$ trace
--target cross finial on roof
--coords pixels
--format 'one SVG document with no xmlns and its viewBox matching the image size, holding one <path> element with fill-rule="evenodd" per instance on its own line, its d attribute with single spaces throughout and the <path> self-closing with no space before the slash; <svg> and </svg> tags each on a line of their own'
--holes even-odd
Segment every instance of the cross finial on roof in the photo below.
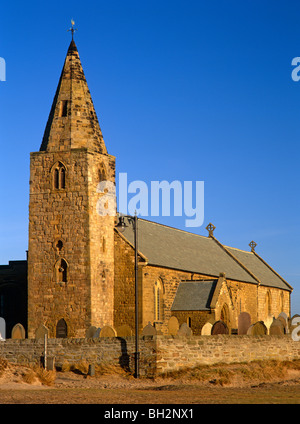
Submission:
<svg viewBox="0 0 300 424">
<path fill-rule="evenodd" d="M 72 41 L 74 38 L 74 32 L 78 30 L 75 28 L 74 29 L 75 22 L 72 18 L 71 20 L 71 23 L 72 27 L 67 31 L 70 31 L 72 34 Z"/>
<path fill-rule="evenodd" d="M 213 233 L 216 227 L 211 223 L 209 223 L 206 228 L 206 229 L 209 233 L 209 237 L 213 236 Z"/>
<path fill-rule="evenodd" d="M 257 245 L 258 244 L 253 241 L 252 240 L 249 244 L 249 245 L 251 248 L 251 252 L 255 252 L 255 248 Z"/>
</svg>

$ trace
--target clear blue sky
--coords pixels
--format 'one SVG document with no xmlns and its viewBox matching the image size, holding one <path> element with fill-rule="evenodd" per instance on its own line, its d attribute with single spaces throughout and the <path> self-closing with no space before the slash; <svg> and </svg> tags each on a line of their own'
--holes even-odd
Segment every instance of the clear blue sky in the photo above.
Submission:
<svg viewBox="0 0 300 424">
<path fill-rule="evenodd" d="M 24 259 L 27 248 L 29 185 L 29 152 L 38 151 L 70 39 L 69 29 L 71 17 L 77 22 L 76 42 L 109 153 L 117 156 L 117 172 L 127 172 L 129 182 L 134 180 L 205 181 L 205 220 L 203 226 L 191 231 L 207 235 L 205 228 L 210 221 L 216 226 L 215 236 L 224 244 L 247 250 L 251 239 L 257 242 L 257 252 L 281 274 L 294 288 L 292 299 L 292 314 L 300 313 L 300 232 L 299 217 L 300 147 L 300 82 L 294 82 L 291 77 L 293 57 L 300 56 L 299 1 L 230 0 L 222 1 L 182 0 L 132 1 L 53 1 L 49 2 L 29 1 L 4 2 L 1 6 L 0 25 L 0 56 L 7 61 L 7 82 L 0 82 L 0 132 L 1 148 L 0 171 L 0 263 L 4 264 L 13 259 Z M 160 217 L 154 219 L 165 224 L 185 229 L 185 218 Z"/>
</svg>

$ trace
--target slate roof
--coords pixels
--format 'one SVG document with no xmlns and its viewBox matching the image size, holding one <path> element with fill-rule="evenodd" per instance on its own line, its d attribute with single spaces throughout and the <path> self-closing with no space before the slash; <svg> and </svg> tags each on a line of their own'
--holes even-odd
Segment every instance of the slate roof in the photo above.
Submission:
<svg viewBox="0 0 300 424">
<path fill-rule="evenodd" d="M 219 242 L 212 238 L 191 233 L 139 218 L 138 223 L 138 249 L 147 259 L 149 264 L 173 269 L 198 273 L 215 277 L 219 277 L 220 272 L 225 272 L 226 278 L 238 281 L 246 282 L 281 288 L 287 290 L 291 290 L 290 286 L 257 257 L 253 253 L 231 248 L 226 248 Z M 133 246 L 134 242 L 134 236 L 132 226 L 128 225 L 122 234 Z"/>
<path fill-rule="evenodd" d="M 210 306 L 211 300 L 218 280 L 209 280 L 207 281 L 184 281 L 179 284 L 173 304 L 171 308 L 172 311 L 189 311 L 210 310 Z"/>
<path fill-rule="evenodd" d="M 271 287 L 275 287 L 285 289 L 287 289 L 287 283 L 268 265 L 255 253 L 251 252 L 248 252 L 233 248 L 229 247 L 226 247 L 229 251 L 251 271 L 253 272 L 263 285 Z"/>
</svg>

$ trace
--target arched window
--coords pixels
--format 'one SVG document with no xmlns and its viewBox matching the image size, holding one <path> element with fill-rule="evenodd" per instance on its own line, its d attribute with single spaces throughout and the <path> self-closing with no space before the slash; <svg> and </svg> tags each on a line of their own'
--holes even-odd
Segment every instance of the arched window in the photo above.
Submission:
<svg viewBox="0 0 300 424">
<path fill-rule="evenodd" d="M 271 302 L 271 295 L 269 290 L 266 295 L 266 299 L 265 304 L 267 318 L 269 315 L 270 317 L 272 313 Z"/>
<path fill-rule="evenodd" d="M 52 170 L 53 174 L 53 185 L 54 189 L 65 189 L 66 183 L 66 170 L 64 166 L 61 162 L 58 162 L 53 168 Z"/>
<path fill-rule="evenodd" d="M 65 320 L 64 319 L 60 319 L 57 324 L 56 329 L 56 338 L 66 338 L 67 336 L 67 325 Z"/>
<path fill-rule="evenodd" d="M 61 189 L 65 189 L 65 169 L 66 168 L 62 167 L 60 169 L 59 181 L 59 185 Z"/>
<path fill-rule="evenodd" d="M 281 292 L 280 297 L 280 312 L 284 312 L 284 296 L 283 292 Z"/>
<path fill-rule="evenodd" d="M 104 236 L 102 238 L 102 252 L 105 253 L 106 251 L 106 240 Z"/>
<path fill-rule="evenodd" d="M 59 117 L 66 117 L 68 113 L 68 102 L 67 100 L 63 100 L 60 102 L 59 113 Z"/>
<path fill-rule="evenodd" d="M 98 171 L 98 183 L 104 181 L 108 180 L 107 179 L 107 175 L 106 170 L 103 164 L 102 163 Z"/>
<path fill-rule="evenodd" d="M 59 188 L 59 170 L 57 167 L 54 171 L 54 188 L 57 189 Z"/>
<path fill-rule="evenodd" d="M 62 240 L 58 240 L 55 244 L 55 247 L 58 253 L 61 252 L 62 248 L 63 248 L 63 244 Z"/>
<path fill-rule="evenodd" d="M 164 320 L 163 319 L 163 288 L 162 284 L 160 280 L 159 280 L 155 282 L 154 287 L 154 320 L 155 322 Z"/>
<path fill-rule="evenodd" d="M 59 259 L 56 264 L 56 282 L 61 283 L 66 283 L 68 278 L 68 267 L 67 262 L 63 259 Z"/>
</svg>

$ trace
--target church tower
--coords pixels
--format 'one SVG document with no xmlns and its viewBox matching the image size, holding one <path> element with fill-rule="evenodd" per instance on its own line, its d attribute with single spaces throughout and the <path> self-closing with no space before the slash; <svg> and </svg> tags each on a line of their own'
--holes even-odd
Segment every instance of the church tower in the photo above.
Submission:
<svg viewBox="0 0 300 424">
<path fill-rule="evenodd" d="M 33 338 L 38 327 L 44 324 L 49 330 L 49 337 L 84 337 L 89 326 L 113 325 L 114 285 L 114 227 L 115 217 L 100 213 L 97 205 L 103 193 L 99 193 L 99 183 L 104 180 L 115 184 L 115 158 L 107 153 L 106 148 L 74 40 L 72 39 L 67 54 L 58 85 L 39 152 L 31 153 L 30 168 L 29 237 L 28 258 L 28 337 Z"/>
</svg>

